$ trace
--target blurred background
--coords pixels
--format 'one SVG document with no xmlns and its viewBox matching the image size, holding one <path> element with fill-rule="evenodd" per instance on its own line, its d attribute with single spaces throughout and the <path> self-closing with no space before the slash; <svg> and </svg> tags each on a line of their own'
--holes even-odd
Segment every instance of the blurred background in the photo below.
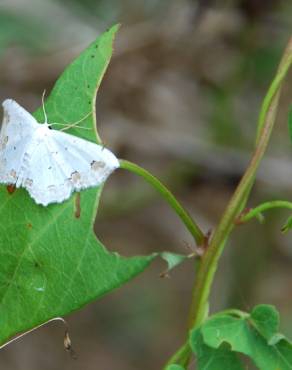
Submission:
<svg viewBox="0 0 292 370">
<path fill-rule="evenodd" d="M 157 175 L 176 195 L 205 231 L 213 230 L 248 162 L 253 147 L 257 117 L 263 97 L 276 70 L 278 61 L 291 33 L 292 3 L 287 0 L 179 0 L 70 0 L 0 0 L 0 100 L 11 96 L 31 112 L 39 106 L 43 89 L 49 91 L 65 66 L 105 29 L 118 21 L 123 24 L 115 43 L 115 52 L 97 97 L 97 116 L 99 132 L 103 140 L 118 156 L 138 163 Z M 184 337 L 194 275 L 192 260 L 172 271 L 169 279 L 158 277 L 166 266 L 158 260 L 147 271 L 125 286 L 67 318 L 72 342 L 79 359 L 73 360 L 63 349 L 63 326 L 58 323 L 52 323 L 30 334 L 0 352 L 0 368 L 7 370 L 67 370 L 137 370 L 161 369 L 165 361 L 179 347 Z M 236 229 L 220 264 L 213 290 L 211 308 L 213 312 L 231 306 L 246 310 L 259 303 L 272 303 L 281 311 L 281 330 L 292 338 L 292 301 L 291 296 L 292 232 L 282 235 L 281 228 L 289 214 L 284 209 L 267 212 L 265 224 L 261 225 L 255 220 Z M 188 254 L 193 246 L 191 238 L 174 213 L 142 180 L 124 171 L 119 171 L 107 181 L 96 223 L 96 232 L 107 248 L 127 256 L 165 250 Z M 277 122 L 268 152 L 257 176 L 257 181 L 248 205 L 252 206 L 269 199 L 292 199 L 292 152 L 287 129 L 287 115 L 292 95 L 291 81 L 284 86 Z"/>
</svg>

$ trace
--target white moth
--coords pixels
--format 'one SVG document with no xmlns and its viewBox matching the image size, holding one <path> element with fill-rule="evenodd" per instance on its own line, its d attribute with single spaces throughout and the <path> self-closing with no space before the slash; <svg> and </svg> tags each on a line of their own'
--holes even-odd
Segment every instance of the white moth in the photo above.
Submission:
<svg viewBox="0 0 292 370">
<path fill-rule="evenodd" d="M 13 185 L 25 188 L 36 203 L 45 206 L 51 203 L 60 203 L 69 198 L 73 192 L 102 184 L 113 171 L 119 167 L 119 161 L 112 152 L 102 146 L 63 132 L 52 129 L 48 123 L 39 124 L 32 115 L 13 100 L 7 99 L 2 103 L 4 110 L 4 116 L 0 133 L 0 183 Z"/>
</svg>

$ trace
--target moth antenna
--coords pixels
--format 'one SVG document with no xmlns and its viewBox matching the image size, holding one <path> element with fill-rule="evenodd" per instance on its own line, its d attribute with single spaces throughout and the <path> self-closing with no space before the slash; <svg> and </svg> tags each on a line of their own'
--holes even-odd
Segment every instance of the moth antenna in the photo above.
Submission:
<svg viewBox="0 0 292 370">
<path fill-rule="evenodd" d="M 64 131 L 73 127 L 76 127 L 78 124 L 79 123 L 86 119 L 88 117 L 92 114 L 91 110 L 89 113 L 84 116 L 84 117 L 77 121 L 71 124 L 67 125 L 68 126 L 60 130 L 63 131 Z"/>
<path fill-rule="evenodd" d="M 44 97 L 45 99 L 46 90 L 44 90 L 42 96 L 42 107 L 45 119 L 45 124 L 49 123 L 47 121 L 47 116 L 45 108 Z"/>
<path fill-rule="evenodd" d="M 65 126 L 65 128 L 63 129 L 61 129 L 61 131 L 66 130 L 68 128 L 68 124 L 64 124 L 56 122 L 48 124 L 51 126 L 56 125 Z M 73 126 L 81 129 L 89 130 L 92 130 L 92 128 L 90 128 L 82 126 L 76 125 L 77 126 Z"/>
</svg>

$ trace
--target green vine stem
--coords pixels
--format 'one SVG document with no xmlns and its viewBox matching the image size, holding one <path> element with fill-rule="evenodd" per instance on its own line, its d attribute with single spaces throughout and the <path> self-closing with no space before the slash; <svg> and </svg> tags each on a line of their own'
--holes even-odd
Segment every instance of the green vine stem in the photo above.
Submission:
<svg viewBox="0 0 292 370">
<path fill-rule="evenodd" d="M 275 201 L 270 201 L 263 203 L 256 207 L 251 209 L 247 210 L 247 212 L 242 212 L 236 220 L 235 223 L 237 224 L 241 224 L 245 223 L 249 221 L 253 218 L 257 217 L 263 213 L 265 211 L 275 208 L 284 208 L 292 210 L 292 202 L 281 200 L 273 200 Z"/>
<path fill-rule="evenodd" d="M 259 119 L 259 134 L 256 147 L 253 155 L 248 167 L 232 197 L 213 236 L 208 249 L 203 259 L 197 276 L 194 290 L 192 310 L 191 311 L 190 328 L 201 324 L 205 314 L 205 310 L 208 300 L 210 290 L 217 267 L 218 260 L 223 251 L 226 239 L 234 226 L 234 220 L 242 208 L 242 203 L 245 200 L 254 180 L 255 174 L 264 154 L 268 144 L 275 120 L 278 104 L 281 85 L 288 71 L 292 61 L 292 37 L 285 52 L 277 74 L 269 89 L 263 104 Z"/>
<path fill-rule="evenodd" d="M 271 85 L 263 102 L 258 122 L 256 145 L 253 155 L 247 168 L 241 180 L 229 202 L 215 231 L 208 248 L 200 263 L 193 289 L 189 321 L 189 330 L 200 325 L 205 319 L 208 313 L 208 302 L 211 288 L 217 268 L 219 259 L 223 252 L 227 240 L 235 224 L 234 222 L 246 204 L 250 191 L 254 182 L 256 172 L 266 150 L 274 124 L 277 111 L 281 85 L 292 63 L 292 38 L 291 38 L 285 51 L 280 64 L 276 75 Z M 187 341 L 171 358 L 166 365 L 176 363 L 183 366 L 187 366 L 191 354 L 191 350 Z"/>
<path fill-rule="evenodd" d="M 120 159 L 120 167 L 127 170 L 132 172 L 142 177 L 157 190 L 174 210 L 180 218 L 194 238 L 198 246 L 203 245 L 205 240 L 205 236 L 199 227 L 194 221 L 190 215 L 183 207 L 174 196 L 158 179 L 143 168 L 129 161 Z"/>
</svg>

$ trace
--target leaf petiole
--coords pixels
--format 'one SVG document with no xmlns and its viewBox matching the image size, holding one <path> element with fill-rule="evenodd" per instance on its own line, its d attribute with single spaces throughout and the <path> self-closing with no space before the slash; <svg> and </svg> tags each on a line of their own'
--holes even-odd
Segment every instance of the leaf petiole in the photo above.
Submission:
<svg viewBox="0 0 292 370">
<path fill-rule="evenodd" d="M 191 216 L 178 201 L 166 186 L 161 183 L 158 179 L 149 172 L 143 168 L 129 161 L 120 159 L 120 167 L 136 174 L 142 177 L 159 192 L 162 196 L 178 215 L 189 231 L 192 235 L 198 246 L 200 246 L 204 244 L 206 237 L 202 231 L 199 227 L 195 222 Z"/>
</svg>

